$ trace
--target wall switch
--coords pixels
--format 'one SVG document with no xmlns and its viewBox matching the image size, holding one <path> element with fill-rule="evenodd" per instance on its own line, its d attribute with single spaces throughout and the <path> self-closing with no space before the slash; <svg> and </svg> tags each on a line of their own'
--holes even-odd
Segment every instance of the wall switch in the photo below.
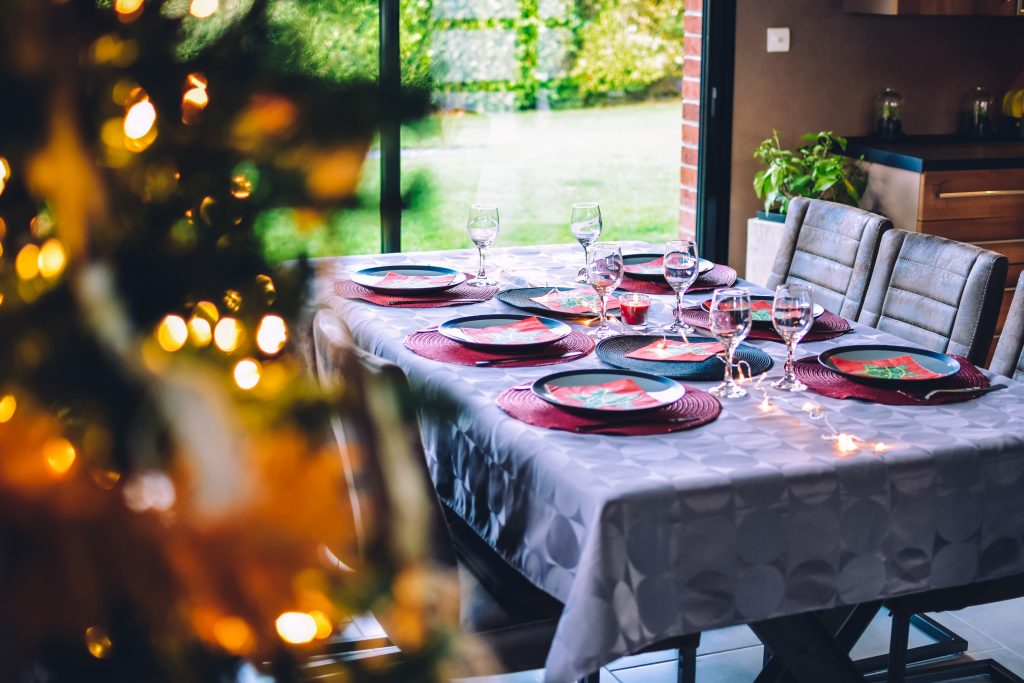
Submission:
<svg viewBox="0 0 1024 683">
<path fill-rule="evenodd" d="M 787 26 L 780 28 L 767 28 L 767 52 L 789 52 L 790 48 L 790 30 Z"/>
</svg>

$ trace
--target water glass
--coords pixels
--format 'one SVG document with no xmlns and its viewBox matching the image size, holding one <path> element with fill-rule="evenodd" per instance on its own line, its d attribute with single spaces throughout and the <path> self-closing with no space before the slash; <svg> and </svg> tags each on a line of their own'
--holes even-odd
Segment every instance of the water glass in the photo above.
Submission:
<svg viewBox="0 0 1024 683">
<path fill-rule="evenodd" d="M 808 388 L 796 378 L 793 365 L 796 345 L 813 325 L 813 297 L 809 286 L 798 284 L 782 284 L 777 287 L 772 308 L 772 319 L 775 330 L 787 344 L 787 355 L 783 378 L 772 383 L 772 387 L 783 391 L 796 392 L 804 391 Z"/>
<path fill-rule="evenodd" d="M 467 225 L 467 231 L 471 239 L 478 249 L 479 257 L 479 267 L 477 276 L 466 283 L 472 286 L 493 286 L 497 284 L 496 280 L 487 276 L 486 272 L 485 251 L 498 236 L 500 227 L 498 209 L 495 205 L 475 204 L 470 207 Z"/>
<path fill-rule="evenodd" d="M 708 391 L 713 395 L 720 398 L 739 398 L 747 395 L 747 391 L 736 383 L 733 376 L 735 350 L 739 344 L 750 332 L 752 320 L 751 315 L 750 296 L 748 290 L 736 288 L 714 290 L 710 307 L 710 329 L 718 341 L 726 348 L 726 363 L 724 381 Z"/>
<path fill-rule="evenodd" d="M 624 266 L 621 248 L 614 244 L 597 244 L 589 251 L 586 272 L 587 280 L 600 298 L 600 325 L 595 329 L 588 332 L 589 336 L 600 339 L 613 336 L 617 333 L 609 326 L 607 314 L 607 298 L 618 286 L 621 282 L 624 274 Z"/>
<path fill-rule="evenodd" d="M 662 328 L 665 332 L 684 335 L 693 333 L 695 328 L 684 322 L 682 315 L 684 304 L 683 296 L 688 289 L 696 280 L 699 274 L 699 260 L 696 242 L 688 240 L 673 240 L 667 242 L 664 250 L 663 269 L 664 277 L 675 292 L 676 298 L 674 313 L 674 321 Z"/>
<path fill-rule="evenodd" d="M 576 203 L 572 205 L 570 226 L 572 233 L 583 247 L 584 251 L 584 260 L 585 266 L 578 271 L 576 282 L 587 283 L 587 272 L 586 265 L 589 261 L 589 249 L 598 239 L 601 234 L 603 226 L 601 211 L 598 203 L 589 202 L 585 203 Z"/>
</svg>

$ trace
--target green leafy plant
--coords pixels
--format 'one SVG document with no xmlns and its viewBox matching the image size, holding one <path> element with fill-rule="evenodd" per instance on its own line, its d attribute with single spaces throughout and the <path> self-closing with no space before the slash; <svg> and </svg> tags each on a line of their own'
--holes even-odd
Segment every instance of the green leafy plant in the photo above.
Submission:
<svg viewBox="0 0 1024 683">
<path fill-rule="evenodd" d="M 787 212 L 791 200 L 795 197 L 817 198 L 853 206 L 857 205 L 866 186 L 866 174 L 855 160 L 836 152 L 845 151 L 848 140 L 829 131 L 805 134 L 801 139 L 809 143 L 794 151 L 781 148 L 778 131 L 773 131 L 773 135 L 759 144 L 753 155 L 766 166 L 755 174 L 753 185 L 756 195 L 764 201 L 765 212 L 770 212 L 774 209 L 783 214 Z"/>
</svg>

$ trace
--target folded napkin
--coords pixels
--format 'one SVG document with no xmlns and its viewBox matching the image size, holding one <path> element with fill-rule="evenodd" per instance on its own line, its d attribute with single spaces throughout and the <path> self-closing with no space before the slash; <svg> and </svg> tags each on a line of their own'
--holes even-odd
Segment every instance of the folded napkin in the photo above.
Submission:
<svg viewBox="0 0 1024 683">
<path fill-rule="evenodd" d="M 536 317 L 536 315 L 513 323 L 477 328 L 462 328 L 462 334 L 476 342 L 490 344 L 522 344 L 535 343 L 557 339 L 558 335 Z"/>
<path fill-rule="evenodd" d="M 658 340 L 625 355 L 626 358 L 657 361 L 692 362 L 700 362 L 725 350 L 719 342 L 706 342 L 690 343 L 668 339 Z"/>
<path fill-rule="evenodd" d="M 910 355 L 904 355 L 888 359 L 862 361 L 832 357 L 830 362 L 843 372 L 865 377 L 893 380 L 904 379 L 932 379 L 942 377 L 940 373 L 935 373 L 920 365 Z"/>
<path fill-rule="evenodd" d="M 751 320 L 757 322 L 770 322 L 772 319 L 772 302 L 767 300 L 757 299 L 750 302 Z M 702 303 L 702 308 L 710 313 L 711 309 L 711 300 Z"/>
<path fill-rule="evenodd" d="M 600 310 L 600 299 L 594 291 L 586 288 L 577 288 L 565 291 L 553 290 L 539 297 L 531 297 L 531 300 L 551 310 L 567 313 L 578 314 L 591 314 Z M 619 309 L 619 301 L 614 297 L 608 297 L 608 310 Z"/>
<path fill-rule="evenodd" d="M 388 271 L 385 276 L 378 280 L 374 285 L 377 286 L 396 289 L 413 288 L 442 287 L 450 284 L 454 280 L 455 274 L 446 274 L 433 276 L 417 275 L 404 275 L 396 272 Z"/>
<path fill-rule="evenodd" d="M 574 387 L 547 387 L 564 405 L 585 408 L 607 410 L 627 410 L 658 406 L 659 402 L 633 380 L 627 378 L 597 385 Z"/>
<path fill-rule="evenodd" d="M 664 268 L 664 258 L 660 257 L 654 260 L 637 264 L 624 266 L 624 272 L 645 275 L 662 275 Z"/>
</svg>

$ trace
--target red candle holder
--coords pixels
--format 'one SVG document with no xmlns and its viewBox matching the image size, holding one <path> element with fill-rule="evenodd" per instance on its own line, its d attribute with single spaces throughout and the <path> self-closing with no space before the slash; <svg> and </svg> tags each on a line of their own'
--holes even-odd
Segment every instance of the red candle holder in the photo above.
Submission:
<svg viewBox="0 0 1024 683">
<path fill-rule="evenodd" d="M 646 326 L 649 311 L 651 304 L 651 299 L 648 295 L 636 293 L 629 293 L 631 294 L 619 297 L 620 311 L 622 322 L 627 325 L 633 327 L 642 328 Z"/>
</svg>

